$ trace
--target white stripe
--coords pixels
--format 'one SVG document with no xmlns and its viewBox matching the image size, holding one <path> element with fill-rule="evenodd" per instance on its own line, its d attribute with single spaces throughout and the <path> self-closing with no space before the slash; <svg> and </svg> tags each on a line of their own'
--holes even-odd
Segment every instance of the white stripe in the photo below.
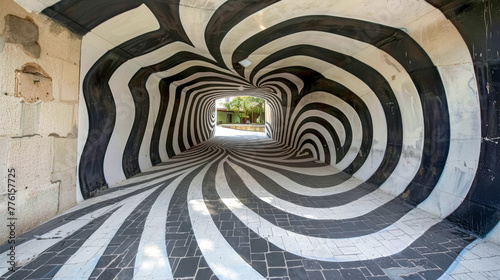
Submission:
<svg viewBox="0 0 500 280">
<path fill-rule="evenodd" d="M 151 208 L 145 223 L 144 228 L 139 245 L 135 261 L 134 279 L 173 279 L 172 272 L 169 262 L 166 247 L 165 235 L 166 229 L 167 211 L 172 197 L 180 182 L 185 178 L 188 173 L 193 171 L 197 166 L 185 171 L 187 172 L 173 181 L 157 198 Z"/>
<path fill-rule="evenodd" d="M 138 7 L 127 11 L 107 20 L 94 28 L 90 31 L 115 46 L 117 46 L 129 40 L 137 37 L 143 34 L 159 29 L 160 25 L 156 18 L 149 8 L 144 3 Z"/>
<path fill-rule="evenodd" d="M 500 222 L 487 234 L 486 238 L 487 240 L 495 243 L 500 245 Z"/>
<path fill-rule="evenodd" d="M 492 243 L 482 239 L 478 239 L 467 246 L 460 254 L 440 279 L 442 280 L 451 279 L 500 279 L 500 268 L 498 265 L 500 262 L 500 245 Z"/>
<path fill-rule="evenodd" d="M 135 106 L 128 83 L 134 75 L 140 68 L 132 59 L 126 62 L 114 72 L 109 81 L 109 85 L 112 93 L 116 110 L 116 115 L 114 128 L 107 147 L 103 165 L 105 178 L 108 185 L 112 186 L 127 179 L 122 168 L 123 154 L 132 129 L 133 124 L 136 117 Z"/>
<path fill-rule="evenodd" d="M 16 2 L 26 10 L 29 12 L 34 12 L 39 13 L 43 11 L 46 8 L 60 1 L 61 0 L 13 0 Z"/>
<path fill-rule="evenodd" d="M 205 40 L 205 33 L 206 27 L 213 14 L 226 0 L 206 0 L 202 1 L 182 0 L 178 4 L 179 10 L 179 16 L 183 27 L 190 40 L 196 48 L 201 50 L 209 55 L 207 46 Z"/>
</svg>

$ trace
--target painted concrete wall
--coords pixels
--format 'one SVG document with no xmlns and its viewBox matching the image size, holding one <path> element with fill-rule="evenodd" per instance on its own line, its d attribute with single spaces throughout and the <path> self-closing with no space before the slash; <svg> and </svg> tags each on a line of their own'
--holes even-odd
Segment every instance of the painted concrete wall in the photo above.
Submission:
<svg viewBox="0 0 500 280">
<path fill-rule="evenodd" d="M 233 113 L 229 112 L 217 112 L 217 122 L 222 121 L 222 123 L 228 123 L 227 119 L 228 119 L 227 115 L 231 114 L 232 116 L 232 122 L 230 123 L 240 123 L 240 121 L 239 116 Z"/>
<path fill-rule="evenodd" d="M 248 6 L 246 1 L 186 1 L 163 3 L 152 1 L 128 1 L 119 5 L 110 0 L 104 6 L 93 0 L 82 5 L 77 1 L 62 0 L 31 8 L 50 15 L 83 36 L 81 90 L 81 110 L 79 142 L 79 186 L 83 197 L 90 197 L 101 188 L 114 185 L 159 163 L 211 137 L 215 122 L 214 103 L 217 98 L 241 94 L 263 97 L 267 102 L 266 130 L 270 137 L 301 152 L 308 151 L 320 160 L 363 180 L 367 188 L 379 189 L 400 197 L 418 207 L 482 235 L 491 231 L 500 219 L 500 191 L 495 181 L 500 175 L 499 157 L 498 82 L 499 10 L 491 1 L 384 1 L 293 1 L 259 1 Z M 252 62 L 246 69 L 237 63 L 245 58 Z"/>
<path fill-rule="evenodd" d="M 0 220 L 6 222 L 8 217 L 17 217 L 15 233 L 18 235 L 76 204 L 76 151 L 77 137 L 79 68 L 80 60 L 80 38 L 62 26 L 43 15 L 27 12 L 12 0 L 2 0 L 0 11 L 0 206 Z M 15 86 L 16 70 L 21 70 L 26 63 L 36 63 L 52 78 L 52 100 L 28 103 L 23 97 L 16 97 Z M 26 30 L 13 31 L 5 25 L 8 14 L 23 19 L 29 18 L 38 28 L 39 57 L 21 44 L 28 35 Z M 7 226 L 1 226 L 0 231 L 0 243 L 5 242 L 9 234 Z M 8 191 L 15 187 L 15 200 L 9 200 Z M 7 208 L 9 201 L 15 203 L 12 215 Z M 15 174 L 15 178 L 9 174 Z"/>
</svg>

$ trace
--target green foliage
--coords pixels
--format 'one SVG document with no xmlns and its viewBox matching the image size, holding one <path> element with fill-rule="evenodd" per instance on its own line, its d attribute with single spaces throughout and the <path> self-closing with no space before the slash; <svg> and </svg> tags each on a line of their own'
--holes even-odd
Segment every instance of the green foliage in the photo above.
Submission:
<svg viewBox="0 0 500 280">
<path fill-rule="evenodd" d="M 247 97 L 235 97 L 231 102 L 227 103 L 221 103 L 228 111 L 232 111 L 239 116 L 240 120 L 250 117 L 253 113 L 255 117 L 261 116 L 260 121 L 262 124 L 264 119 L 265 107 L 265 100 L 261 98 L 251 97 L 245 96 Z"/>
</svg>

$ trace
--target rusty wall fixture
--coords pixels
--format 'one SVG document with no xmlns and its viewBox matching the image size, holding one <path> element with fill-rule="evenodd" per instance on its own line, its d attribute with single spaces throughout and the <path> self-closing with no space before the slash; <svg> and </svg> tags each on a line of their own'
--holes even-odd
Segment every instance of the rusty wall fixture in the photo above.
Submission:
<svg viewBox="0 0 500 280">
<path fill-rule="evenodd" d="M 53 100 L 53 94 L 52 79 L 41 67 L 34 63 L 28 63 L 23 66 L 21 70 L 16 70 L 15 77 L 16 81 L 15 96 L 18 97 L 23 97 L 26 102 L 31 103 L 35 102 L 40 101 L 48 102 Z"/>
</svg>

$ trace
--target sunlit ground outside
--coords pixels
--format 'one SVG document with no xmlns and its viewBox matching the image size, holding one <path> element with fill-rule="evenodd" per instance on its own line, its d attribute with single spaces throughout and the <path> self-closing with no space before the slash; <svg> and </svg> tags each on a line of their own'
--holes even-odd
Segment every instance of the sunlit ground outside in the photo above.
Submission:
<svg viewBox="0 0 500 280">
<path fill-rule="evenodd" d="M 248 131 L 235 129 L 225 128 L 221 126 L 216 126 L 215 135 L 216 136 L 236 137 L 241 136 L 257 136 L 266 137 L 265 133 L 261 132 Z"/>
</svg>

